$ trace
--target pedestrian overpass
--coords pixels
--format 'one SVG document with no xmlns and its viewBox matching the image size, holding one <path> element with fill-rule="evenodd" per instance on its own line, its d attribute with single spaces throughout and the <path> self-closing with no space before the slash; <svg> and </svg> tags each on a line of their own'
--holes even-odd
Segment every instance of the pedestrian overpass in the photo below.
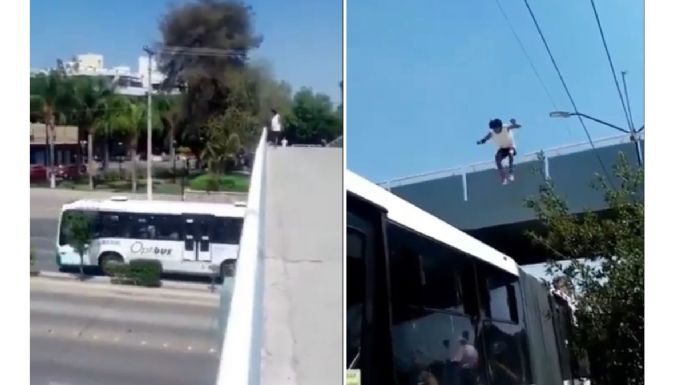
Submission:
<svg viewBox="0 0 685 385">
<path fill-rule="evenodd" d="M 341 299 L 343 295 L 343 153 L 340 147 L 268 147 L 263 134 L 255 154 L 235 280 L 226 279 L 222 288 L 219 326 L 223 343 L 216 385 L 292 385 L 338 384 L 341 372 L 343 345 Z"/>
<path fill-rule="evenodd" d="M 525 232 L 540 227 L 532 210 L 525 207 L 525 200 L 536 196 L 544 177 L 551 178 L 560 196 L 567 201 L 570 211 L 576 214 L 585 211 L 602 212 L 607 209 L 602 191 L 592 187 L 592 183 L 597 180 L 596 174 L 604 175 L 597 157 L 601 158 L 609 173 L 609 178 L 615 186 L 620 185 L 612 172 L 620 151 L 625 155 L 630 164 L 637 165 L 638 159 L 635 143 L 627 136 L 617 136 L 595 141 L 596 154 L 589 143 L 574 144 L 516 157 L 515 170 L 516 182 L 502 186 L 493 160 L 470 165 L 391 180 L 380 184 L 392 192 L 515 259 L 520 264 L 544 262 L 549 255 L 547 251 L 533 246 Z M 644 137 L 639 137 L 640 144 L 644 145 Z"/>
</svg>

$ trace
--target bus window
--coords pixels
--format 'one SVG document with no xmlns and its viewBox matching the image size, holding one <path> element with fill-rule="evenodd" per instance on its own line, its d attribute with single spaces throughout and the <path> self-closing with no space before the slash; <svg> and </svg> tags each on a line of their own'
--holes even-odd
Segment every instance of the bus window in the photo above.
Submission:
<svg viewBox="0 0 685 385">
<path fill-rule="evenodd" d="M 390 278 L 392 309 L 392 333 L 393 355 L 398 385 L 435 381 L 440 384 L 475 384 L 482 375 L 483 344 L 478 341 L 478 319 L 464 309 L 464 297 L 476 297 L 476 289 L 470 280 L 462 279 L 469 274 L 475 273 L 470 259 L 435 242 L 398 226 L 390 225 L 388 229 L 388 246 L 390 250 Z"/>
<path fill-rule="evenodd" d="M 526 384 L 530 382 L 530 370 L 527 369 L 529 364 L 526 346 L 526 338 L 524 330 L 522 326 L 513 324 L 493 321 L 486 321 L 484 324 L 484 331 L 485 343 L 488 361 L 488 368 L 491 384 Z"/>
<path fill-rule="evenodd" d="M 128 228 L 129 228 L 127 219 L 128 217 L 120 213 L 104 212 L 100 212 L 98 216 L 101 228 L 100 233 L 101 237 L 108 237 L 112 238 L 127 237 L 129 236 Z"/>
<path fill-rule="evenodd" d="M 483 332 L 488 362 L 488 372 L 492 384 L 524 384 L 529 383 L 530 379 L 529 357 L 524 326 L 518 314 L 522 314 L 521 293 L 517 277 L 484 265 L 479 267 L 478 272 L 480 282 L 486 286 L 486 319 Z"/>
<path fill-rule="evenodd" d="M 501 272 L 497 272 L 492 269 L 482 270 L 483 272 L 487 271 L 483 277 L 487 286 L 488 298 L 487 314 L 489 318 L 499 321 L 518 323 L 518 316 L 519 312 L 517 299 L 520 295 L 518 289 L 517 277 Z"/>
<path fill-rule="evenodd" d="M 149 221 L 149 216 L 145 214 L 132 214 L 132 232 L 133 238 L 140 239 L 154 239 L 156 232 L 154 226 Z"/>
<path fill-rule="evenodd" d="M 212 242 L 224 244 L 239 244 L 242 230 L 243 221 L 241 218 L 227 217 L 216 217 L 215 224 L 213 227 Z"/>
<path fill-rule="evenodd" d="M 150 216 L 148 218 L 152 232 L 150 235 L 151 239 L 169 241 L 176 241 L 180 240 L 180 233 L 181 217 L 177 215 L 165 215 L 155 214 Z"/>
</svg>

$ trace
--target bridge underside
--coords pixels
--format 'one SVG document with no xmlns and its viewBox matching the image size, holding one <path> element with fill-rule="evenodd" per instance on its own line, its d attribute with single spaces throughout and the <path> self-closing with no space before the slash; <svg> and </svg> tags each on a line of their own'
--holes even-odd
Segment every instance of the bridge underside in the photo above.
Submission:
<svg viewBox="0 0 685 385">
<path fill-rule="evenodd" d="M 582 145 L 562 151 L 545 151 L 545 158 L 541 160 L 532 154 L 522 157 L 516 168 L 516 180 L 513 184 L 501 186 L 498 174 L 491 163 L 482 168 L 470 166 L 443 172 L 416 180 L 409 178 L 388 185 L 392 192 L 515 259 L 521 265 L 544 262 L 553 256 L 550 251 L 534 244 L 526 232 L 543 230 L 533 211 L 525 206 L 525 201 L 539 196 L 539 188 L 543 181 L 543 173 L 553 181 L 556 190 L 572 212 L 578 213 L 588 211 L 605 214 L 607 207 L 603 191 L 591 187 L 598 174 L 603 174 L 596 157 L 602 159 L 609 172 L 608 178 L 615 187 L 622 182 L 611 173 L 611 166 L 615 165 L 619 153 L 623 153 L 630 165 L 638 165 L 634 144 L 624 138 L 613 139 L 598 146 L 596 153 Z"/>
</svg>

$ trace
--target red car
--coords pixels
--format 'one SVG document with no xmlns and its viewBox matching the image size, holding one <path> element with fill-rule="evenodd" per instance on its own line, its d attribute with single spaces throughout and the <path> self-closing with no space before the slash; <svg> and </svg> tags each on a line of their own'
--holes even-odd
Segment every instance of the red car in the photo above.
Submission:
<svg viewBox="0 0 685 385">
<path fill-rule="evenodd" d="M 32 164 L 30 170 L 30 183 L 38 183 L 45 182 L 47 179 L 47 169 L 45 166 L 37 164 Z"/>
<path fill-rule="evenodd" d="M 55 170 L 55 174 L 58 179 L 65 180 L 73 180 L 78 179 L 81 174 L 84 173 L 85 166 L 80 166 L 77 164 L 71 164 L 69 165 L 58 165 Z"/>
</svg>

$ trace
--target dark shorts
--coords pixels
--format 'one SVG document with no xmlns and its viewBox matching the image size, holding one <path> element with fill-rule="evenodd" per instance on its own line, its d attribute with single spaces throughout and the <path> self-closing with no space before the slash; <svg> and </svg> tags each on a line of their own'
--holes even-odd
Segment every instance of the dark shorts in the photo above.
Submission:
<svg viewBox="0 0 685 385">
<path fill-rule="evenodd" d="M 513 147 L 509 148 L 501 148 L 497 151 L 496 156 L 496 158 L 504 158 L 508 157 L 511 152 L 512 157 L 513 156 L 517 155 L 516 149 Z"/>
</svg>

